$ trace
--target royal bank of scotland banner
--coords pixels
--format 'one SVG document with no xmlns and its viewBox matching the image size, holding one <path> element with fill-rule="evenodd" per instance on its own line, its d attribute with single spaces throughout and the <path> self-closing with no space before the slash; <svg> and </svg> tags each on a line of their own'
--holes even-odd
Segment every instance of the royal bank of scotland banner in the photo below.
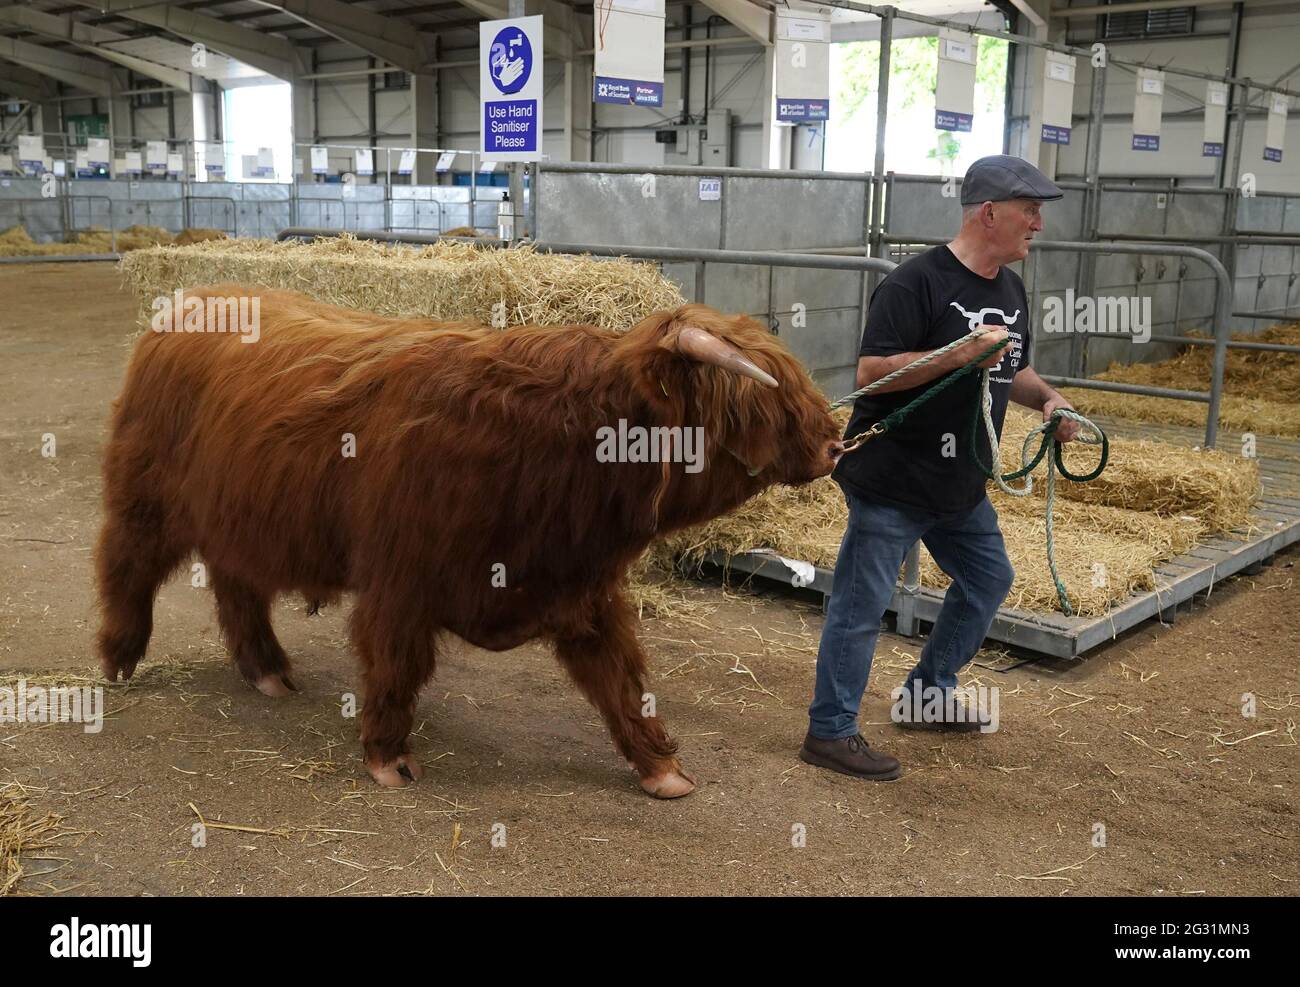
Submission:
<svg viewBox="0 0 1300 987">
<path fill-rule="evenodd" d="M 978 54 L 978 38 L 971 34 L 945 29 L 939 29 L 938 61 L 935 96 L 935 128 L 939 130 L 968 132 L 972 130 L 975 77 Z"/>
<path fill-rule="evenodd" d="M 600 103 L 661 107 L 664 99 L 664 42 L 665 0 L 596 0 L 594 11 L 594 58 L 593 101 Z"/>
<path fill-rule="evenodd" d="M 829 71 L 830 11 L 825 8 L 786 8 L 777 10 L 774 64 L 775 119 L 781 122 L 790 123 L 821 122 L 829 119 L 830 75 Z"/>
</svg>

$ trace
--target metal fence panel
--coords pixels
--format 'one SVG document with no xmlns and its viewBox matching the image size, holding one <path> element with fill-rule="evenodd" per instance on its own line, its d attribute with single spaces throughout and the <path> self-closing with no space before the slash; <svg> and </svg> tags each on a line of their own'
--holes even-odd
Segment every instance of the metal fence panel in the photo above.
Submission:
<svg viewBox="0 0 1300 987">
<path fill-rule="evenodd" d="M 674 175 L 648 175 L 557 173 L 543 171 L 538 176 L 539 186 L 536 236 L 541 239 L 602 245 L 645 245 L 668 244 L 681 247 L 718 248 L 722 243 L 722 201 L 701 201 L 699 177 Z"/>
<path fill-rule="evenodd" d="M 855 272 L 829 271 L 810 269 L 777 268 L 773 270 L 771 287 L 772 305 L 778 311 L 791 310 L 795 304 L 802 304 L 806 309 L 857 308 L 861 302 L 863 276 Z"/>
<path fill-rule="evenodd" d="M 768 313 L 772 272 L 769 267 L 710 263 L 705 265 L 703 300 L 706 304 L 723 311 L 757 315 Z"/>
<path fill-rule="evenodd" d="M 722 246 L 728 249 L 779 250 L 820 246 L 852 246 L 865 243 L 867 185 L 866 181 L 805 179 L 768 179 L 728 176 L 723 183 L 725 214 Z"/>
</svg>

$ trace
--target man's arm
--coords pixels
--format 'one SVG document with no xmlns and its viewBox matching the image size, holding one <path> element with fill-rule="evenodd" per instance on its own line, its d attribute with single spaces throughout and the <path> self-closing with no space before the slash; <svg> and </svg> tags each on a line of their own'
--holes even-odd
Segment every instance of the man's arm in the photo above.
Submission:
<svg viewBox="0 0 1300 987">
<path fill-rule="evenodd" d="M 1050 386 L 1030 367 L 1026 366 L 1018 371 L 1012 381 L 1009 392 L 1010 399 L 1016 403 L 1033 410 L 1042 412 L 1044 422 L 1049 420 L 1053 412 L 1059 408 L 1074 410 L 1073 405 Z M 1056 438 L 1063 442 L 1070 441 L 1076 437 L 1080 429 L 1078 422 L 1063 420 L 1056 430 Z"/>
<path fill-rule="evenodd" d="M 878 394 L 910 389 L 932 381 L 969 363 L 991 346 L 1008 336 L 1003 327 L 989 327 L 989 332 L 953 350 L 936 360 L 895 380 L 873 392 Z M 864 387 L 934 351 L 913 351 L 884 356 L 861 356 L 857 367 L 856 388 Z M 1002 359 L 1002 350 L 980 363 L 982 367 L 993 366 Z"/>
</svg>

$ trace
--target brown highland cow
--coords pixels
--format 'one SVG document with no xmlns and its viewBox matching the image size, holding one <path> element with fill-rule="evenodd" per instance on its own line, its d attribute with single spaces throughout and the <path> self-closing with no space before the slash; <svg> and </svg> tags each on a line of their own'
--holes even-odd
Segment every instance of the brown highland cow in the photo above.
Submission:
<svg viewBox="0 0 1300 987">
<path fill-rule="evenodd" d="M 288 660 L 271 627 L 270 604 L 277 594 L 295 592 L 315 601 L 354 595 L 349 631 L 365 675 L 361 737 L 366 768 L 382 786 L 404 786 L 422 773 L 407 744 L 419 691 L 433 673 L 440 640 L 448 632 L 482 648 L 502 652 L 543 637 L 606 723 L 645 791 L 660 797 L 684 796 L 694 788 L 660 719 L 641 715 L 646 662 L 623 586 L 627 567 L 659 536 L 724 514 L 772 483 L 802 484 L 829 473 L 842 448 L 822 395 L 783 345 L 755 321 L 693 304 L 654 314 L 623 335 L 589 326 L 488 328 L 387 318 L 324 305 L 292 292 L 227 285 L 189 290 L 205 307 L 187 331 L 147 332 L 136 344 L 104 457 L 105 522 L 95 557 L 103 618 L 98 647 L 107 678 L 130 677 L 147 649 L 156 591 L 195 552 L 207 565 L 223 635 L 243 678 L 270 697 L 293 690 Z M 611 461 L 597 446 L 621 426 L 623 432 L 694 428 L 703 441 L 701 462 Z M 257 323 L 253 334 L 225 324 L 220 300 L 244 298 Z"/>
</svg>

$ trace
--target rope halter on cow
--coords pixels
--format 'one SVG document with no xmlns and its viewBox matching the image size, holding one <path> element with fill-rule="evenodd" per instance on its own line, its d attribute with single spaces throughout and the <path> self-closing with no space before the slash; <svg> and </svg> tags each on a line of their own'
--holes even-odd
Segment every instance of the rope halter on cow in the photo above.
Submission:
<svg viewBox="0 0 1300 987">
<path fill-rule="evenodd" d="M 1046 488 L 1046 549 L 1049 568 L 1063 613 L 1072 617 L 1074 611 L 1055 562 L 1053 514 L 1057 472 L 1076 483 L 1096 479 L 1106 467 L 1109 454 L 1108 438 L 1100 427 L 1086 417 L 1068 409 L 1056 409 L 1048 419 L 1028 433 L 1022 446 L 1021 469 L 1003 475 L 998 436 L 993 422 L 989 369 L 983 369 L 971 431 L 970 454 L 977 467 L 1004 492 L 1012 496 L 1026 496 L 1032 493 L 1032 471 L 1046 458 L 1048 462 Z M 988 358 L 1009 345 L 1009 338 L 993 345 L 964 366 L 948 374 L 916 398 L 848 441 L 844 450 L 846 455 L 872 439 L 897 427 L 917 408 L 975 370 Z M 831 411 L 844 406 L 934 361 L 997 327 L 980 326 L 954 341 L 871 383 L 842 397 L 830 405 Z M 1055 437 L 1062 420 L 1074 421 L 1082 427 L 1077 441 L 1101 447 L 1098 464 L 1090 473 L 1074 475 L 1064 466 L 1061 441 Z M 989 442 L 992 463 L 986 465 L 980 461 L 977 440 L 981 419 Z M 1038 452 L 1031 459 L 1029 453 L 1036 436 L 1041 436 Z M 1020 488 L 1010 487 L 1010 482 L 1023 477 L 1026 483 Z M 1053 450 L 1052 457 L 1046 456 L 1049 448 Z"/>
</svg>

